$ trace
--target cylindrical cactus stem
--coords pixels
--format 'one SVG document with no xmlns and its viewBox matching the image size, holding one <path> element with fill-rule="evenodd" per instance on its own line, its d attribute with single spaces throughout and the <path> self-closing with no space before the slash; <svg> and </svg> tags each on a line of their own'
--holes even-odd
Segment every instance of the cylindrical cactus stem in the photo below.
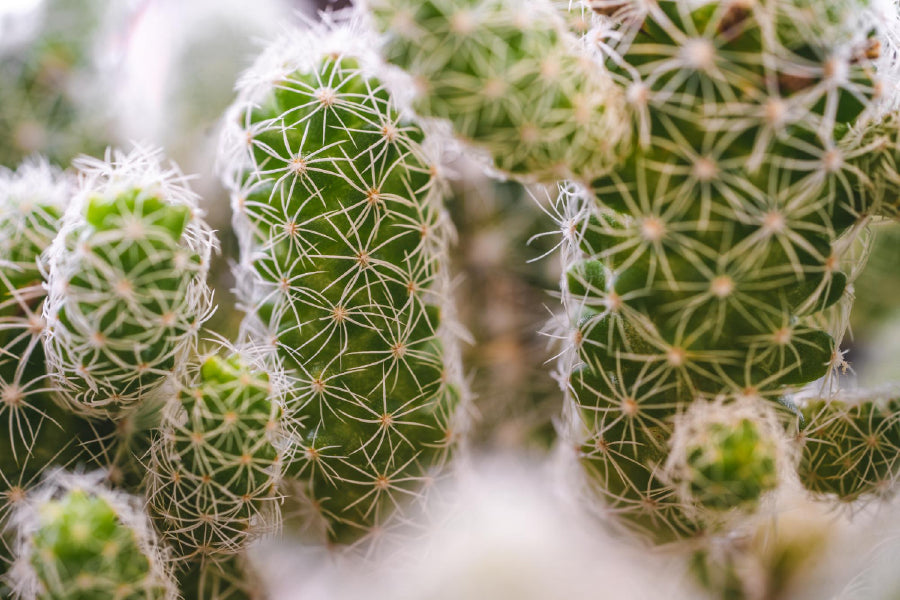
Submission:
<svg viewBox="0 0 900 600">
<path fill-rule="evenodd" d="M 602 492 L 608 472 L 628 475 L 637 468 L 624 462 L 641 462 L 647 471 L 659 475 L 654 461 L 667 462 L 674 419 L 694 402 L 746 398 L 780 399 L 789 389 L 823 377 L 841 361 L 837 346 L 844 333 L 851 294 L 845 292 L 860 261 L 848 251 L 867 220 L 856 184 L 859 172 L 841 141 L 875 104 L 879 89 L 871 60 L 856 50 L 869 41 L 867 28 L 854 29 L 868 14 L 844 2 L 826 3 L 828 19 L 814 19 L 792 0 L 743 3 L 716 1 L 695 3 L 662 0 L 631 3 L 605 41 L 607 53 L 620 53 L 607 62 L 613 78 L 627 90 L 636 142 L 621 166 L 591 183 L 591 197 L 563 196 L 561 227 L 569 243 L 563 298 L 575 324 L 561 371 L 572 402 L 572 432 L 582 449 L 582 461 L 603 496 L 642 523 L 657 510 L 654 498 L 678 498 L 674 488 L 630 474 L 630 495 L 615 487 Z M 598 447 L 620 449 L 619 455 L 598 451 Z"/>
<path fill-rule="evenodd" d="M 713 512 L 734 509 L 751 510 L 758 505 L 763 495 L 775 488 L 779 480 L 779 471 L 788 465 L 784 432 L 771 408 L 758 401 L 749 400 L 730 404 L 697 402 L 685 413 L 676 418 L 667 466 L 668 478 L 677 488 L 686 504 L 700 507 Z"/>
<path fill-rule="evenodd" d="M 889 497 L 896 491 L 895 484 L 900 474 L 900 401 L 895 394 L 873 394 L 854 397 L 806 400 L 802 407 L 803 420 L 798 438 L 801 445 L 798 472 L 801 481 L 805 487 L 816 495 L 836 499 L 842 502 L 853 502 L 864 498 Z"/>
<path fill-rule="evenodd" d="M 15 594 L 23 600 L 95 600 L 101 598 L 120 598 L 124 600 L 174 600 L 178 595 L 164 553 L 157 543 L 154 532 L 138 498 L 108 489 L 99 484 L 106 474 L 99 472 L 84 475 L 56 471 L 48 475 L 42 486 L 13 516 L 18 537 L 17 560 L 11 580 Z"/>
<path fill-rule="evenodd" d="M 61 230 L 49 252 L 49 297 L 44 310 L 49 327 L 44 340 L 49 369 L 63 399 L 73 410 L 94 416 L 119 416 L 170 381 L 184 367 L 185 359 L 194 346 L 199 328 L 211 313 L 211 293 L 205 281 L 211 253 L 216 246 L 215 236 L 201 218 L 196 198 L 175 166 L 164 166 L 160 152 L 136 148 L 129 153 L 108 152 L 104 160 L 84 158 L 76 162 L 81 174 L 80 189 L 66 211 Z"/>
<path fill-rule="evenodd" d="M 243 302 L 249 313 L 243 328 L 250 338 L 270 344 L 293 380 L 288 405 L 301 416 L 308 433 L 297 469 L 292 472 L 324 518 L 332 541 L 352 541 L 383 527 L 396 509 L 417 496 L 443 465 L 459 434 L 458 405 L 463 392 L 448 284 L 446 247 L 451 228 L 442 210 L 435 170 L 422 151 L 423 133 L 401 115 L 379 79 L 370 36 L 353 21 L 319 26 L 277 42 L 244 77 L 238 101 L 231 109 L 224 146 L 235 215 L 235 227 L 242 239 L 240 279 L 245 283 Z"/>
<path fill-rule="evenodd" d="M 377 29 L 384 34 L 383 49 L 386 59 L 411 74 L 418 89 L 412 105 L 421 116 L 449 120 L 458 136 L 485 150 L 499 170 L 520 177 L 549 182 L 565 178 L 586 182 L 609 170 L 628 141 L 629 131 L 623 113 L 623 96 L 602 69 L 587 56 L 553 4 L 545 0 L 529 1 L 527 9 L 513 0 L 367 0 Z"/>
<path fill-rule="evenodd" d="M 157 439 L 152 446 L 146 476 L 150 510 L 157 522 L 163 538 L 171 545 L 178 560 L 224 560 L 243 549 L 255 537 L 271 531 L 280 524 L 278 484 L 298 445 L 297 424 L 284 410 L 284 381 L 253 364 L 249 357 L 233 351 L 228 357 L 209 356 L 196 366 L 196 371 L 169 405 Z"/>
</svg>

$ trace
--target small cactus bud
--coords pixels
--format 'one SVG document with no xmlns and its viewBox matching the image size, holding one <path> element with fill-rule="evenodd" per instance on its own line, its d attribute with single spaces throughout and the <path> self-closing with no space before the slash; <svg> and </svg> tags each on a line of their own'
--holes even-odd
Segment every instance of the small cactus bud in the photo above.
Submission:
<svg viewBox="0 0 900 600">
<path fill-rule="evenodd" d="M 173 581 L 167 571 L 165 559 L 138 499 L 103 487 L 98 483 L 106 474 L 75 475 L 57 471 L 50 474 L 42 486 L 27 503 L 16 511 L 14 521 L 19 537 L 18 560 L 11 578 L 14 590 L 25 600 L 95 600 L 99 598 L 117 598 L 132 600 L 173 600 L 178 596 Z"/>
</svg>

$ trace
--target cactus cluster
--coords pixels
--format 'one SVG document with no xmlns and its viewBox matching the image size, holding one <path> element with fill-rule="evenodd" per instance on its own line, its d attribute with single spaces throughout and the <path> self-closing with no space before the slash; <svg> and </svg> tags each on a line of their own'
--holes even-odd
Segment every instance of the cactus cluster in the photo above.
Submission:
<svg viewBox="0 0 900 600">
<path fill-rule="evenodd" d="M 557 315 L 551 322 L 563 409 L 559 447 L 576 479 L 567 482 L 586 506 L 650 542 L 689 549 L 699 580 L 726 598 L 751 596 L 733 543 L 792 480 L 813 498 L 851 503 L 892 497 L 900 469 L 900 412 L 894 392 L 841 392 L 853 282 L 865 265 L 872 221 L 897 216 L 900 193 L 900 122 L 892 89 L 900 51 L 887 29 L 900 18 L 896 5 L 870 0 L 606 0 L 513 2 L 509 0 L 366 0 L 361 7 L 279 35 L 244 74 L 222 123 L 218 169 L 230 196 L 239 254 L 233 272 L 243 321 L 233 342 L 208 328 L 215 305 L 209 276 L 218 241 L 184 175 L 159 152 L 141 147 L 76 159 L 67 173 L 36 157 L 0 175 L 0 592 L 18 598 L 246 599 L 262 594 L 246 555 L 255 543 L 290 529 L 316 544 L 370 549 L 422 510 L 428 491 L 462 449 L 471 407 L 458 346 L 465 336 L 452 302 L 451 245 L 456 234 L 445 207 L 447 154 L 464 153 L 491 176 L 560 191 L 548 208 L 561 269 Z"/>
<path fill-rule="evenodd" d="M 224 179 L 231 188 L 242 255 L 235 272 L 246 317 L 238 344 L 226 343 L 204 327 L 215 307 L 207 273 L 218 244 L 184 175 L 158 151 L 139 147 L 74 160 L 72 176 L 37 160 L 0 174 L 2 317 L 2 442 L 0 523 L 4 590 L 19 598 L 105 597 L 128 598 L 249 598 L 257 595 L 243 554 L 253 542 L 281 531 L 284 501 L 298 497 L 316 509 L 307 530 L 321 529 L 319 542 L 364 543 L 403 517 L 404 510 L 440 475 L 462 432 L 466 390 L 460 374 L 446 249 L 453 232 L 442 206 L 443 186 L 421 130 L 397 107 L 379 79 L 381 66 L 365 48 L 360 23 L 340 21 L 296 31 L 273 44 L 246 75 L 222 138 Z"/>
<path fill-rule="evenodd" d="M 793 468 L 808 489 L 847 501 L 890 490 L 896 478 L 893 405 L 870 395 L 852 403 L 833 398 L 840 369 L 846 369 L 841 347 L 853 298 L 852 281 L 864 265 L 867 224 L 895 212 L 897 133 L 890 86 L 897 56 L 888 29 L 896 19 L 895 8 L 875 2 L 731 1 L 595 0 L 554 7 L 540 2 L 538 31 L 552 31 L 557 50 L 573 58 L 555 63 L 554 80 L 602 81 L 604 115 L 589 119 L 592 126 L 605 125 L 606 144 L 592 146 L 598 157 L 572 161 L 576 148 L 557 148 L 554 127 L 541 131 L 544 152 L 533 167 L 513 159 L 528 146 L 534 120 L 527 112 L 503 109 L 540 105 L 534 90 L 515 86 L 524 72 L 534 76 L 547 52 L 535 53 L 530 16 L 501 2 L 369 0 L 375 26 L 381 33 L 385 57 L 410 73 L 417 89 L 411 105 L 424 117 L 447 119 L 461 140 L 491 153 L 494 168 L 521 179 L 552 180 L 567 174 L 556 209 L 565 273 L 560 287 L 567 322 L 558 332 L 566 341 L 557 374 L 567 396 L 565 437 L 576 447 L 587 502 L 657 542 L 675 542 L 720 530 L 722 509 L 752 511 L 764 491 L 775 488 L 780 470 Z M 552 110 L 553 117 L 579 123 L 585 104 L 568 100 Z M 793 392 L 818 380 L 818 400 L 793 399 Z M 590 30 L 574 44 L 564 26 L 579 34 L 587 7 L 593 10 Z M 543 82 L 546 103 L 566 96 L 558 87 Z M 736 406 L 750 407 L 742 418 L 733 415 Z M 589 128 L 567 138 L 574 145 Z M 501 28 L 516 22 L 514 34 Z M 474 75 L 482 85 L 467 86 Z"/>
</svg>

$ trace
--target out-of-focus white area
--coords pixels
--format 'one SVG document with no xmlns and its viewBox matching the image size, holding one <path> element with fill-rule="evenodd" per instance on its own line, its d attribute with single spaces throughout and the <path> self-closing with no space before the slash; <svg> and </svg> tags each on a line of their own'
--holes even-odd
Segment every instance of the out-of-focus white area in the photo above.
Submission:
<svg viewBox="0 0 900 600">
<path fill-rule="evenodd" d="M 326 550 L 281 544 L 260 550 L 257 562 L 266 582 L 270 582 L 273 600 L 422 600 L 541 600 L 554 599 L 581 600 L 695 599 L 703 596 L 691 587 L 686 565 L 681 560 L 637 549 L 605 532 L 594 521 L 557 494 L 561 487 L 548 463 L 508 457 L 481 457 L 464 473 L 430 491 L 442 500 L 426 517 L 427 531 L 411 534 L 408 541 L 381 557 L 328 554 Z"/>
<path fill-rule="evenodd" d="M 202 178 L 200 192 L 205 195 L 212 182 L 218 123 L 225 109 L 234 97 L 233 88 L 241 72 L 251 64 L 267 40 L 298 19 L 296 13 L 305 3 L 287 0 L 256 0 L 252 3 L 241 0 L 151 0 L 143 3 L 133 17 L 127 33 L 128 40 L 114 109 L 117 116 L 121 138 L 160 146 L 188 172 L 198 172 Z"/>
<path fill-rule="evenodd" d="M 32 38 L 38 21 L 35 14 L 40 10 L 41 0 L 0 0 L 0 55 L 7 48 L 14 47 Z"/>
</svg>

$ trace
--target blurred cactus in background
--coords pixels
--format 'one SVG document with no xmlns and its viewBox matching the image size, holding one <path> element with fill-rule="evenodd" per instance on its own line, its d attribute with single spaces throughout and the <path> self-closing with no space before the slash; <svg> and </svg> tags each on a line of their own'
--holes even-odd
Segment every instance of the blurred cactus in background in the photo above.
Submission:
<svg viewBox="0 0 900 600">
<path fill-rule="evenodd" d="M 372 0 L 313 19 L 310 4 L 271 0 L 248 12 L 238 3 L 112 6 L 104 0 L 42 1 L 0 14 L 0 224 L 0 596 L 21 599 L 245 600 L 354 597 L 645 598 L 669 588 L 674 597 L 747 599 L 894 597 L 898 588 L 891 574 L 900 444 L 895 333 L 896 221 L 900 204 L 900 7 L 892 0 L 531 0 Z M 107 145 L 130 136 L 146 139 L 123 151 Z M 195 186 L 168 155 L 199 173 Z M 254 34 L 266 46 L 253 58 Z"/>
<path fill-rule="evenodd" d="M 101 86 L 104 45 L 112 42 L 104 36 L 114 22 L 122 17 L 121 8 L 105 0 L 47 0 L 16 11 L 0 11 L 0 137 L 5 141 L 0 146 L 0 165 L 13 167 L 32 153 L 42 153 L 55 164 L 66 165 L 76 154 L 100 152 L 113 139 Z"/>
</svg>

